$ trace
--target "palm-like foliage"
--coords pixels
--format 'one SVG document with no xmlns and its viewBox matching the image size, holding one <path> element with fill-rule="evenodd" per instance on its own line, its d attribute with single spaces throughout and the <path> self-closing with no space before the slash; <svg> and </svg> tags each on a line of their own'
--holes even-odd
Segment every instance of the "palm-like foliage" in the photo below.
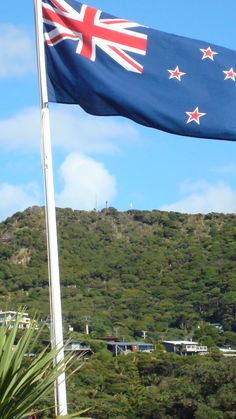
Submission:
<svg viewBox="0 0 236 419">
<path fill-rule="evenodd" d="M 19 313 L 13 328 L 10 329 L 7 325 L 0 326 L 0 419 L 19 419 L 27 416 L 34 405 L 45 397 L 49 392 L 53 390 L 54 381 L 64 370 L 72 358 L 66 356 L 65 361 L 53 366 L 53 360 L 57 353 L 57 349 L 44 348 L 34 359 L 29 362 L 29 358 L 26 366 L 27 355 L 31 352 L 32 348 L 39 339 L 40 333 L 35 331 L 35 323 L 33 320 L 29 328 L 25 330 L 15 346 L 19 324 L 21 317 Z M 75 418 L 80 414 L 75 415 L 67 416 Z"/>
</svg>

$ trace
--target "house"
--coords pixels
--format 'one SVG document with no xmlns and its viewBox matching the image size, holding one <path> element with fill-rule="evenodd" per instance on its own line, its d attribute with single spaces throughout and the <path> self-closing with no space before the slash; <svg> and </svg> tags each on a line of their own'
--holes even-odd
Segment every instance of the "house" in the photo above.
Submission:
<svg viewBox="0 0 236 419">
<path fill-rule="evenodd" d="M 236 349 L 234 349 L 229 346 L 225 346 L 221 348 L 219 348 L 220 353 L 224 356 L 229 357 L 235 357 L 236 355 Z"/>
<path fill-rule="evenodd" d="M 22 330 L 29 328 L 31 321 L 30 316 L 29 318 L 28 313 L 22 313 L 24 312 L 19 313 L 15 311 L 0 311 L 0 326 L 4 325 L 2 324 L 6 324 L 11 328 L 13 327 L 16 320 L 18 313 L 21 317 L 19 324 L 19 329 L 23 329 Z"/>
<path fill-rule="evenodd" d="M 203 346 L 198 344 L 199 343 L 195 341 L 183 340 L 177 340 L 173 341 L 164 341 L 162 342 L 167 352 L 172 352 L 181 355 L 186 355 L 184 356 L 193 355 L 200 355 L 207 354 L 208 350 L 207 346 Z"/>
<path fill-rule="evenodd" d="M 70 352 L 76 355 L 83 354 L 91 353 L 92 351 L 90 346 L 85 344 L 78 341 L 71 341 L 65 345 L 64 350 L 65 353 L 68 352 L 66 353 Z"/>
<path fill-rule="evenodd" d="M 144 342 L 130 341 L 132 342 L 126 341 L 109 341 L 107 345 L 107 349 L 112 352 L 113 356 L 124 355 L 126 355 L 130 353 L 140 352 L 144 352 L 148 353 L 153 352 L 154 348 L 154 345 Z"/>
</svg>

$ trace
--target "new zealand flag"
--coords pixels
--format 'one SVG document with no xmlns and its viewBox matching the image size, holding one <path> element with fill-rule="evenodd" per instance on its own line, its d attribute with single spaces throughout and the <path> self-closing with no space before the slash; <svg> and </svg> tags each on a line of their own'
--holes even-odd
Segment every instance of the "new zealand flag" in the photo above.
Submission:
<svg viewBox="0 0 236 419">
<path fill-rule="evenodd" d="M 118 115 L 123 116 L 143 125 L 180 135 L 213 139 L 236 140 L 236 52 L 210 43 L 178 36 L 155 30 L 128 20 L 113 17 L 93 8 L 73 0 L 42 0 L 44 27 L 48 93 L 50 102 L 78 104 L 88 113 L 96 115 Z"/>
</svg>

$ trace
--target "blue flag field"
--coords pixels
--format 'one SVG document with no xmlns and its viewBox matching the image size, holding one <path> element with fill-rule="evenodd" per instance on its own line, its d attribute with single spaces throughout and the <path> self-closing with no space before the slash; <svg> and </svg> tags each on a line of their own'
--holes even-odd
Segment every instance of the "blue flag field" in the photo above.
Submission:
<svg viewBox="0 0 236 419">
<path fill-rule="evenodd" d="M 222 140 L 236 140 L 236 51 L 205 42 L 162 32 L 128 20 L 111 16 L 99 10 L 73 0 L 43 0 L 42 4 L 44 27 L 47 79 L 49 102 L 78 104 L 88 113 L 96 115 L 116 115 L 123 116 L 143 125 L 179 135 Z"/>
</svg>

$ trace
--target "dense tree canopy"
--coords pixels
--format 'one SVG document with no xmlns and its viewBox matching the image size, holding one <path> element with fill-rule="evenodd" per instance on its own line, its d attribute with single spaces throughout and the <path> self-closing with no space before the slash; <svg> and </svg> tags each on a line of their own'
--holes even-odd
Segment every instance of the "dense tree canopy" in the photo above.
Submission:
<svg viewBox="0 0 236 419">
<path fill-rule="evenodd" d="M 60 263 L 64 318 L 78 331 L 83 331 L 85 318 L 89 318 L 91 332 L 97 337 L 106 334 L 117 334 L 127 336 L 135 336 L 136 331 L 147 330 L 154 340 L 165 337 L 178 336 L 193 337 L 195 333 L 200 340 L 207 337 L 215 343 L 235 343 L 236 321 L 236 283 L 235 279 L 236 267 L 236 222 L 235 215 L 212 214 L 202 215 L 188 215 L 171 212 L 133 210 L 120 213 L 112 207 L 99 212 L 74 211 L 70 209 L 57 210 Z M 30 309 L 36 307 L 44 318 L 48 315 L 48 294 L 47 259 L 44 214 L 43 208 L 33 207 L 21 213 L 17 213 L 0 224 L 0 287 L 1 291 L 0 308 L 15 309 L 18 304 L 24 304 Z M 206 323 L 222 323 L 225 333 L 221 333 Z"/>
<path fill-rule="evenodd" d="M 92 417 L 99 419 L 169 419 L 173 418 L 184 419 L 229 419 L 235 417 L 236 405 L 235 391 L 236 387 L 236 363 L 227 358 L 206 356 L 202 357 L 181 357 L 177 355 L 156 352 L 152 354 L 133 354 L 111 358 L 108 353 L 95 354 L 74 379 L 70 399 L 70 404 L 82 408 L 89 406 Z"/>
<path fill-rule="evenodd" d="M 97 212 L 74 211 L 70 209 L 57 209 L 59 251 L 64 321 L 74 327 L 76 338 L 85 339 L 85 322 L 89 325 L 93 354 L 70 384 L 70 405 L 76 409 L 91 407 L 92 417 L 99 419 L 113 418 L 120 419 L 156 419 L 160 418 L 203 419 L 234 418 L 236 406 L 235 395 L 236 375 L 235 360 L 221 357 L 216 347 L 226 344 L 236 347 L 236 220 L 234 214 L 189 215 L 171 212 L 133 210 L 119 213 L 114 207 Z M 47 260 L 44 208 L 34 207 L 0 222 L 0 310 L 14 310 L 23 305 L 32 313 L 38 310 L 39 315 L 45 319 L 49 316 Z M 154 343 L 158 349 L 152 354 L 132 354 L 126 357 L 113 358 L 101 341 L 101 337 L 113 335 L 134 340 L 144 330 L 148 331 L 148 340 Z M 213 351 L 211 356 L 186 358 L 165 353 L 160 343 L 163 339 L 194 338 L 207 345 Z M 220 323 L 223 330 L 217 329 L 212 323 Z"/>
</svg>

